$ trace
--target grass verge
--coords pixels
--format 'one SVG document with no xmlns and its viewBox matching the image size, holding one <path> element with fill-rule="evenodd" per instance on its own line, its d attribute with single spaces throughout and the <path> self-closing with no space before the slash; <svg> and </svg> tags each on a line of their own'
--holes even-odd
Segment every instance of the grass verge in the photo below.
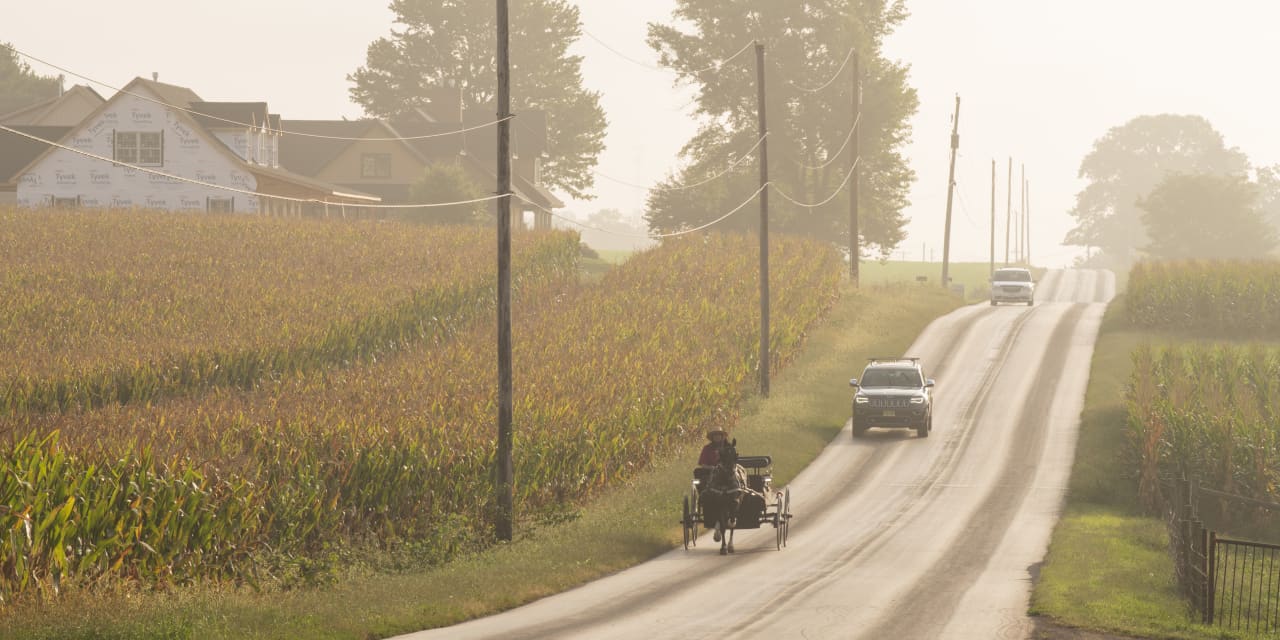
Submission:
<svg viewBox="0 0 1280 640">
<path fill-rule="evenodd" d="M 699 448 L 699 442 L 672 453 L 628 485 L 613 490 L 584 506 L 570 522 L 526 532 L 516 542 L 433 569 L 373 575 L 351 570 L 331 587 L 264 594 L 210 587 L 183 589 L 174 592 L 90 597 L 74 595 L 54 604 L 13 606 L 0 617 L 0 636 L 34 640 L 107 638 L 367 639 L 441 626 L 507 609 L 637 564 L 675 547 L 679 543 L 678 506 Z M 848 412 L 848 381 L 869 354 L 903 352 L 930 321 L 956 307 L 960 300 L 938 289 L 910 284 L 854 290 L 848 286 L 822 326 L 812 333 L 801 355 L 773 379 L 770 399 L 751 398 L 743 405 L 735 432 L 744 453 L 767 453 L 774 457 L 774 481 L 780 488 L 809 463 L 842 428 Z"/>
<path fill-rule="evenodd" d="M 1158 334 L 1132 329 L 1124 319 L 1123 300 L 1119 297 L 1108 307 L 1095 348 L 1065 510 L 1056 528 L 1032 597 L 1031 612 L 1057 625 L 1143 638 L 1212 640 L 1260 637 L 1190 622 L 1189 608 L 1176 589 L 1164 521 L 1143 513 L 1136 496 L 1135 463 L 1127 459 L 1125 390 L 1132 370 L 1131 354 L 1138 345 L 1204 339 L 1182 334 Z"/>
</svg>

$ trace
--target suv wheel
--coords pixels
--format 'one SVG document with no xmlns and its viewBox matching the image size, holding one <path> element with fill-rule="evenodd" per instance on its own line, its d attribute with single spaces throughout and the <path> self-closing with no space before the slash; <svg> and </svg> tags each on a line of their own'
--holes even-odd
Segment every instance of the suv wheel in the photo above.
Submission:
<svg viewBox="0 0 1280 640">
<path fill-rule="evenodd" d="M 931 416 L 920 423 L 916 430 L 917 437 L 922 438 L 927 438 L 931 430 Z"/>
<path fill-rule="evenodd" d="M 868 427 L 858 425 L 855 421 L 852 425 L 852 437 L 856 439 L 863 435 L 868 431 Z"/>
</svg>

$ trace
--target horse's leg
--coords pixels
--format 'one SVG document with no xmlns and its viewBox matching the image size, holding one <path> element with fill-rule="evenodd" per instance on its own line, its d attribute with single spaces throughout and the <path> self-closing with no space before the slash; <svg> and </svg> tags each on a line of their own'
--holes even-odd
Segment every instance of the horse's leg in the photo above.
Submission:
<svg viewBox="0 0 1280 640">
<path fill-rule="evenodd" d="M 728 553 L 732 554 L 734 551 L 733 538 L 736 527 L 731 527 L 728 532 L 727 538 L 728 540 L 727 547 Z"/>
</svg>

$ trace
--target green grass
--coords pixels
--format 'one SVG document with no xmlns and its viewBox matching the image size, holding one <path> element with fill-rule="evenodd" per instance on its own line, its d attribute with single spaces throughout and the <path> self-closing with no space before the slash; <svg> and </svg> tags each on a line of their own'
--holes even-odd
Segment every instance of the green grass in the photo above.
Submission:
<svg viewBox="0 0 1280 640">
<path fill-rule="evenodd" d="M 910 283 L 928 287 L 937 287 L 941 279 L 942 262 L 887 261 L 889 262 L 865 261 L 860 264 L 860 279 L 862 283 L 872 285 L 895 283 Z M 989 262 L 979 263 L 950 263 L 948 270 L 948 276 L 954 284 L 963 285 L 965 293 L 965 299 L 970 302 L 989 298 Z M 1038 279 L 1044 270 L 1033 268 L 1033 272 Z M 918 278 L 923 276 L 928 279 L 923 283 L 918 282 Z M 1001 267 L 1003 263 L 997 263 L 997 268 Z"/>
<path fill-rule="evenodd" d="M 124 596 L 73 597 L 54 604 L 13 606 L 0 617 L 0 638 L 19 637 L 32 640 L 121 638 L 354 639 L 375 638 L 444 625 L 506 609 L 586 582 L 654 557 L 679 545 L 678 505 L 701 444 L 693 444 L 671 453 L 627 486 L 613 490 L 580 509 L 569 523 L 522 531 L 516 542 L 430 570 L 414 570 L 395 575 L 361 573 L 354 569 L 329 588 L 258 594 L 245 590 L 201 588 Z M 812 333 L 802 354 L 772 380 L 772 397 L 747 399 L 733 432 L 743 453 L 773 455 L 775 486 L 783 486 L 820 453 L 844 425 L 853 366 L 872 354 L 903 352 L 930 320 L 955 308 L 960 300 L 934 288 L 898 285 L 845 290 L 823 325 Z"/>
<path fill-rule="evenodd" d="M 1196 640 L 1256 637 L 1191 622 L 1188 606 L 1176 591 L 1164 522 L 1143 512 L 1136 496 L 1135 462 L 1127 458 L 1125 389 L 1133 366 L 1129 355 L 1138 345 L 1205 340 L 1205 336 L 1137 331 L 1128 326 L 1123 317 L 1123 300 L 1119 297 L 1108 307 L 1094 352 L 1065 512 L 1056 528 L 1032 597 L 1031 612 L 1064 626 L 1145 638 L 1170 638 Z"/>
</svg>

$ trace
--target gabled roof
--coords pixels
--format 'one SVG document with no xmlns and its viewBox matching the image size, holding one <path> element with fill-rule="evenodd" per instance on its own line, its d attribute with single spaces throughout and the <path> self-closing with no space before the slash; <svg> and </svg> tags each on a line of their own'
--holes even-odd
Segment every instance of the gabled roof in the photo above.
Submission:
<svg viewBox="0 0 1280 640">
<path fill-rule="evenodd" d="M 306 188 L 325 192 L 332 196 L 372 202 L 377 202 L 381 200 L 379 196 L 321 181 L 286 170 L 260 165 L 245 163 L 247 170 L 259 176 L 264 176 Z"/>
<path fill-rule="evenodd" d="M 244 105 L 263 105 L 262 113 L 266 116 L 265 103 L 206 103 L 190 89 L 137 77 L 111 98 L 98 107 L 84 122 L 91 121 L 109 107 L 110 103 L 123 95 L 143 95 L 136 90 L 142 87 L 151 92 L 159 102 L 175 107 L 175 117 L 185 120 L 195 128 L 205 131 L 210 137 L 210 148 L 221 154 L 233 163 L 255 174 L 272 178 L 310 189 L 321 191 L 333 196 L 375 202 L 380 199 L 376 196 L 358 192 L 279 169 L 252 164 L 245 161 L 219 140 L 202 124 L 196 120 L 199 116 L 185 110 L 197 111 L 191 107 L 197 104 L 206 107 L 205 114 L 211 105 L 239 104 Z M 9 175 L 14 176 L 28 171 L 56 148 L 37 142 L 45 148 L 17 171 Z"/>
<path fill-rule="evenodd" d="M 196 121 L 208 129 L 243 129 L 251 126 L 260 127 L 269 127 L 271 115 L 268 111 L 266 102 L 212 102 L 199 101 L 190 103 L 189 108 L 194 112 L 193 116 Z"/>
<path fill-rule="evenodd" d="M 40 124 L 47 115 L 54 112 L 62 105 L 72 100 L 84 100 L 87 104 L 100 105 L 107 101 L 97 92 L 86 85 L 76 85 L 60 95 L 45 100 L 16 110 L 6 114 L 0 115 L 0 123 L 11 125 L 27 125 Z"/>
<path fill-rule="evenodd" d="M 336 138 L 391 137 L 402 137 L 399 133 L 392 129 L 383 121 L 372 119 L 355 120 L 280 120 L 280 127 L 284 134 L 280 143 L 279 160 L 281 165 L 291 171 L 310 176 L 317 175 L 356 141 Z M 408 152 L 426 162 L 412 145 L 405 142 Z"/>
<path fill-rule="evenodd" d="M 12 184 L 20 171 L 50 147 L 45 143 L 14 134 L 0 129 L 0 184 Z M 45 140 L 60 141 L 73 127 L 15 125 L 5 125 L 12 129 Z"/>
</svg>

